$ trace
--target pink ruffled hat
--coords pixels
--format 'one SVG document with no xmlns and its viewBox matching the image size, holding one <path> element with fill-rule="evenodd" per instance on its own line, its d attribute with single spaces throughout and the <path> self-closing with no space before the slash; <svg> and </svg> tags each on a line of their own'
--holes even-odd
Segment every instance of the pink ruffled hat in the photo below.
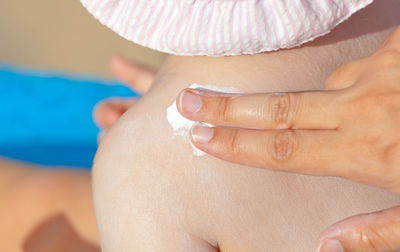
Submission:
<svg viewBox="0 0 400 252">
<path fill-rule="evenodd" d="M 179 55 L 197 55 L 218 56 L 252 54 L 294 47 L 326 34 L 357 11 L 370 4 L 373 0 L 80 0 L 83 4 L 100 22 L 113 30 L 126 39 L 144 46 L 167 53 Z"/>
</svg>

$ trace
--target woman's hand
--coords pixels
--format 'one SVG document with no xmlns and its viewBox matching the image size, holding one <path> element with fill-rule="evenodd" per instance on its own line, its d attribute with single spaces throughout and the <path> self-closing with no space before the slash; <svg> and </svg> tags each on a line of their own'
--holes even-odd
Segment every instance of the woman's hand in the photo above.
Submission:
<svg viewBox="0 0 400 252">
<path fill-rule="evenodd" d="M 145 94 L 150 88 L 155 76 L 155 71 L 149 69 L 139 65 L 130 62 L 121 56 L 113 56 L 110 62 L 110 68 L 115 77 L 141 94 Z M 98 125 L 102 128 L 102 132 L 100 134 L 100 138 L 119 118 L 123 114 L 132 106 L 133 106 L 139 98 L 122 99 L 124 98 L 112 98 L 101 101 L 94 110 L 94 119 Z"/>
<path fill-rule="evenodd" d="M 192 130 L 192 140 L 196 147 L 219 158 L 237 163 L 263 168 L 319 175 L 340 176 L 400 193 L 400 28 L 385 43 L 379 51 L 369 57 L 353 62 L 338 69 L 327 79 L 325 91 L 320 91 L 289 93 L 233 94 L 217 93 L 200 89 L 185 89 L 178 98 L 177 103 L 180 113 L 190 120 L 208 123 L 217 126 L 196 125 Z"/>
<path fill-rule="evenodd" d="M 400 27 L 382 46 L 375 54 L 344 66 L 333 72 L 326 82 L 326 90 L 312 92 L 253 94 L 226 94 L 197 89 L 186 89 L 179 96 L 177 100 L 178 109 L 182 115 L 191 120 L 217 125 L 211 128 L 200 123 L 193 127 L 191 134 L 193 144 L 198 148 L 216 157 L 233 162 L 262 168 L 316 175 L 337 176 L 380 187 L 400 194 Z M 322 251 L 354 251 L 395 251 L 400 248 L 400 208 L 394 208 L 383 212 L 354 217 L 337 224 L 321 235 L 318 245 Z M 330 250 L 325 249 L 325 242 L 331 239 L 341 241 L 329 243 Z M 343 247 L 337 246 L 338 250 L 332 250 L 333 246 L 340 244 Z"/>
</svg>

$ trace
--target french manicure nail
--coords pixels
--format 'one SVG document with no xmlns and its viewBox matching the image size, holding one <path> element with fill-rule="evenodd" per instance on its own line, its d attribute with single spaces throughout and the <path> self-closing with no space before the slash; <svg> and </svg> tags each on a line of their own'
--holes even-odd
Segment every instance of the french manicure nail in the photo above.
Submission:
<svg viewBox="0 0 400 252">
<path fill-rule="evenodd" d="M 323 242 L 321 246 L 319 248 L 317 252 L 344 252 L 344 249 L 340 242 L 337 240 L 328 240 L 324 242 Z"/>
<path fill-rule="evenodd" d="M 199 124 L 195 124 L 197 125 L 194 125 L 191 131 L 191 134 L 194 141 L 198 143 L 208 143 L 214 136 L 214 128 Z"/>
<path fill-rule="evenodd" d="M 182 109 L 185 113 L 191 114 L 195 113 L 199 111 L 202 105 L 201 97 L 193 92 L 187 90 L 183 92 L 183 93 L 180 100 L 180 104 Z"/>
</svg>

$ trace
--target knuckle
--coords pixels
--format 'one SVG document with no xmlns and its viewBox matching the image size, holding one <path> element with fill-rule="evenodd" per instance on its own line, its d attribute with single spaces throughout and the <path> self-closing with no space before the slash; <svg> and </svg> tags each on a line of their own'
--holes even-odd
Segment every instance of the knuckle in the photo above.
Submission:
<svg viewBox="0 0 400 252">
<path fill-rule="evenodd" d="M 400 65 L 400 51 L 392 49 L 388 49 L 381 52 L 376 55 L 375 64 L 375 66 L 379 69 L 383 67 L 395 67 Z"/>
<path fill-rule="evenodd" d="M 389 241 L 385 238 L 385 234 L 373 228 L 369 227 L 365 227 L 364 225 L 361 225 L 356 228 L 354 232 L 351 236 L 353 237 L 357 237 L 358 242 L 358 246 L 365 249 L 369 249 L 369 251 L 393 251 L 393 247 Z"/>
<path fill-rule="evenodd" d="M 332 73 L 326 80 L 324 84 L 324 88 L 327 89 L 334 89 L 336 86 L 337 81 L 333 78 Z"/>
<path fill-rule="evenodd" d="M 348 72 L 349 66 L 347 65 L 343 65 L 345 66 L 341 66 L 336 69 L 328 76 L 326 80 L 325 85 L 326 88 L 333 87 L 334 87 L 344 74 L 344 73 Z"/>
<path fill-rule="evenodd" d="M 237 130 L 233 130 L 228 134 L 226 136 L 226 142 L 225 149 L 226 153 L 230 153 L 234 155 L 238 154 L 240 153 L 239 134 Z"/>
<path fill-rule="evenodd" d="M 294 124 L 295 117 L 298 112 L 299 104 L 299 95 L 291 93 L 287 94 L 279 95 L 273 95 L 267 100 L 266 104 L 268 113 L 265 113 L 271 117 L 267 119 L 271 122 L 271 121 L 279 128 L 289 128 L 293 127 L 293 122 Z"/>
<path fill-rule="evenodd" d="M 385 174 L 396 174 L 397 170 L 397 165 L 395 164 L 398 164 L 400 160 L 399 156 L 400 152 L 400 144 L 396 142 L 393 142 L 381 145 L 378 141 L 375 146 L 377 147 L 371 149 L 374 155 L 370 155 L 377 158 L 376 164 L 381 164 L 382 168 L 381 170 L 385 170 Z M 392 183 L 397 183 L 397 178 L 389 176 L 388 180 Z"/>
<path fill-rule="evenodd" d="M 218 113 L 217 118 L 219 118 L 223 121 L 229 121 L 233 118 L 232 99 L 229 97 L 221 97 L 218 101 L 217 108 L 218 106 Z"/>
<path fill-rule="evenodd" d="M 292 159 L 295 152 L 298 148 L 298 136 L 295 131 L 291 130 L 285 130 L 283 131 L 279 131 L 273 138 L 271 145 L 271 152 L 272 158 L 276 161 L 282 162 L 282 161 L 286 162 L 291 160 Z"/>
<path fill-rule="evenodd" d="M 392 88 L 384 91 L 378 89 L 385 85 L 383 84 L 377 87 L 372 81 L 366 81 L 361 88 L 359 88 L 353 93 L 342 99 L 340 106 L 343 111 L 346 111 L 346 115 L 349 116 L 356 114 L 360 117 L 378 118 L 382 118 L 386 116 L 390 118 L 397 113 L 400 102 L 400 93 L 394 92 Z"/>
<path fill-rule="evenodd" d="M 335 89 L 336 87 L 340 87 L 339 88 L 343 86 L 343 82 L 349 82 L 349 80 L 354 80 L 357 76 L 360 70 L 362 64 L 360 59 L 346 64 L 335 69 L 327 78 L 325 82 L 325 88 L 328 89 Z"/>
</svg>

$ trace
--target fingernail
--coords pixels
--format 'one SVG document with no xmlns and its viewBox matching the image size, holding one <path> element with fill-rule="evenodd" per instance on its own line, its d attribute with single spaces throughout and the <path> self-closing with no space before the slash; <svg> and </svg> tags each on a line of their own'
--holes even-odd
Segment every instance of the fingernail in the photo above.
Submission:
<svg viewBox="0 0 400 252">
<path fill-rule="evenodd" d="M 317 251 L 318 252 L 344 252 L 344 249 L 341 244 L 338 240 L 328 240 L 322 243 L 322 244 Z"/>
<path fill-rule="evenodd" d="M 191 114 L 195 113 L 199 111 L 202 105 L 201 97 L 198 95 L 190 91 L 187 90 L 183 92 L 183 93 L 180 100 L 181 109 L 186 113 Z"/>
<path fill-rule="evenodd" d="M 191 134 L 194 141 L 198 143 L 207 143 L 213 138 L 214 134 L 214 129 L 211 127 L 206 126 L 199 124 L 195 124 L 197 125 L 194 125 L 191 131 Z"/>
</svg>

